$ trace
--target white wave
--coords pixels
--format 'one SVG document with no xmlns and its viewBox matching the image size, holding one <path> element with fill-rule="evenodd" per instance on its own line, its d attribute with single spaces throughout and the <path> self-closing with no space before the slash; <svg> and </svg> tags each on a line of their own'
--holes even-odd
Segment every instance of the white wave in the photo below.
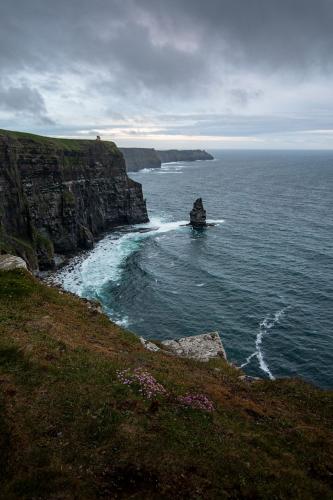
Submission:
<svg viewBox="0 0 333 500">
<path fill-rule="evenodd" d="M 164 165 L 181 165 L 182 163 L 183 162 L 175 161 L 173 162 L 163 162 L 162 165 L 162 169 Z"/>
<path fill-rule="evenodd" d="M 176 230 L 185 225 L 188 221 L 164 222 L 157 218 L 152 218 L 148 224 L 140 224 L 134 229 L 151 229 L 147 232 L 130 232 L 123 234 L 112 233 L 99 242 L 92 251 L 87 254 L 83 259 L 76 259 L 53 276 L 53 282 L 59 284 L 65 289 L 80 296 L 89 298 L 98 297 L 104 285 L 110 281 L 115 283 L 120 281 L 123 268 L 123 264 L 128 257 L 139 248 L 141 242 L 145 239 L 153 235 L 161 234 Z"/>
<path fill-rule="evenodd" d="M 201 287 L 205 286 L 205 283 L 198 283 L 200 284 L 197 284 L 194 286 Z"/>
<path fill-rule="evenodd" d="M 157 169 L 154 168 L 145 168 L 141 169 L 137 172 L 144 173 L 148 173 L 153 171 Z M 129 172 L 130 175 L 133 172 Z"/>
<path fill-rule="evenodd" d="M 280 319 L 284 316 L 285 312 L 291 306 L 287 306 L 278 311 L 272 315 L 267 316 L 259 325 L 259 331 L 256 337 L 255 345 L 256 349 L 251 355 L 247 357 L 245 362 L 241 365 L 241 369 L 242 368 L 248 365 L 255 356 L 258 361 L 260 369 L 268 375 L 271 380 L 276 380 L 272 373 L 264 357 L 262 346 L 263 340 L 265 336 L 269 335 L 271 329 L 273 329 L 275 325 L 279 323 Z"/>
<path fill-rule="evenodd" d="M 225 222 L 226 221 L 222 219 L 216 220 L 211 219 L 207 220 L 208 225 L 209 224 L 212 224 L 219 225 Z"/>
<path fill-rule="evenodd" d="M 162 174 L 182 174 L 183 172 L 179 170 L 162 170 L 164 171 L 159 170 L 155 173 Z"/>
<path fill-rule="evenodd" d="M 124 318 L 118 320 L 114 320 L 115 323 L 125 329 L 129 327 L 130 321 L 129 323 L 129 319 L 126 315 Z"/>
</svg>

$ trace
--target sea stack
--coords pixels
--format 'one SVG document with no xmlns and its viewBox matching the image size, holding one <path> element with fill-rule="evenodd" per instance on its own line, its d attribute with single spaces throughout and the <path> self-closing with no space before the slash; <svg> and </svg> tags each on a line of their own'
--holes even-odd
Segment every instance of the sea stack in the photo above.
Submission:
<svg viewBox="0 0 333 500">
<path fill-rule="evenodd" d="M 190 225 L 194 228 L 199 229 L 197 228 L 202 228 L 207 226 L 206 219 L 206 212 L 203 206 L 202 198 L 198 198 L 194 203 L 193 208 L 190 213 Z"/>
</svg>

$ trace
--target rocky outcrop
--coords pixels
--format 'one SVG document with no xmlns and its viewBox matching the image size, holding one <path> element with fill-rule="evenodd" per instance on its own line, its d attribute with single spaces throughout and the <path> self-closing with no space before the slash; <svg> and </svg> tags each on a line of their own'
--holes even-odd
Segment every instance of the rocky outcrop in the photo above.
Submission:
<svg viewBox="0 0 333 500">
<path fill-rule="evenodd" d="M 6 255 L 0 255 L 0 271 L 9 271 L 15 269 L 27 269 L 27 265 L 25 261 L 22 258 L 8 254 L 4 254 Z"/>
<path fill-rule="evenodd" d="M 124 156 L 128 173 L 129 172 L 133 172 L 141 170 L 147 168 L 161 168 L 161 161 L 155 149 L 141 148 L 120 148 L 120 149 Z"/>
<path fill-rule="evenodd" d="M 227 358 L 225 350 L 218 332 L 213 332 L 204 334 L 187 337 L 175 340 L 166 340 L 161 342 L 162 348 L 158 347 L 155 343 L 148 341 L 141 337 L 140 340 L 143 346 L 148 350 L 152 352 L 160 351 L 165 353 L 187 358 L 189 358 L 205 362 L 215 358 L 223 358 L 227 361 Z"/>
<path fill-rule="evenodd" d="M 202 198 L 198 198 L 194 203 L 193 208 L 190 213 L 190 226 L 191 224 L 193 228 L 202 228 L 207 226 L 206 217 L 206 211 L 203 206 Z"/>
<path fill-rule="evenodd" d="M 73 253 L 80 249 L 91 248 L 96 237 L 116 226 L 149 221 L 141 185 L 128 177 L 123 156 L 113 142 L 60 139 L 55 139 L 20 133 L 0 131 L 0 253 L 14 253 L 22 257 L 33 268 L 45 269 L 55 267 L 55 253 L 64 254 Z"/>
<path fill-rule="evenodd" d="M 213 160 L 214 158 L 212 155 L 203 150 L 168 150 L 162 151 L 158 150 L 157 153 L 162 163 L 176 162 L 180 161 L 184 161 L 188 162 L 200 160 Z"/>
<path fill-rule="evenodd" d="M 158 151 L 154 149 L 142 148 L 120 148 L 120 149 L 124 156 L 126 163 L 127 171 L 138 171 L 147 168 L 160 168 L 162 163 L 182 161 L 211 160 L 215 158 L 204 150 L 174 150 Z"/>
<path fill-rule="evenodd" d="M 162 345 L 166 347 L 170 351 L 179 356 L 195 359 L 201 361 L 207 361 L 210 359 L 221 357 L 227 359 L 223 345 L 219 335 L 217 332 L 208 333 L 184 338 L 176 340 L 167 340 L 162 342 Z"/>
</svg>

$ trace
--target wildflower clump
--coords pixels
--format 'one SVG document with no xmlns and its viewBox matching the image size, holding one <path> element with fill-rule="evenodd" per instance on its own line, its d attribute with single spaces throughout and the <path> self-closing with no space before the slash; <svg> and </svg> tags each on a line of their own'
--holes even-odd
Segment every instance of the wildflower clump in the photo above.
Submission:
<svg viewBox="0 0 333 500">
<path fill-rule="evenodd" d="M 155 398 L 158 396 L 168 396 L 168 400 L 184 407 L 206 411 L 210 412 L 214 411 L 214 407 L 213 403 L 206 395 L 198 393 L 189 393 L 183 396 L 176 397 L 173 395 L 168 393 L 164 386 L 158 382 L 148 371 L 142 368 L 137 368 L 133 369 L 126 369 L 117 371 L 117 378 L 122 384 L 131 386 L 134 388 L 138 388 L 139 393 L 145 398 L 150 400 Z"/>
<path fill-rule="evenodd" d="M 147 371 L 141 368 L 137 368 L 132 371 L 129 369 L 117 371 L 117 377 L 119 381 L 125 385 L 135 385 L 139 386 L 139 391 L 145 398 L 150 399 L 154 398 L 160 395 L 166 395 L 167 393 L 166 389 Z"/>
<path fill-rule="evenodd" d="M 176 399 L 181 405 L 185 407 L 189 407 L 194 409 L 198 409 L 210 412 L 214 410 L 214 406 L 213 403 L 206 395 L 202 394 L 192 393 L 194 394 L 188 394 L 184 396 L 180 396 Z"/>
</svg>

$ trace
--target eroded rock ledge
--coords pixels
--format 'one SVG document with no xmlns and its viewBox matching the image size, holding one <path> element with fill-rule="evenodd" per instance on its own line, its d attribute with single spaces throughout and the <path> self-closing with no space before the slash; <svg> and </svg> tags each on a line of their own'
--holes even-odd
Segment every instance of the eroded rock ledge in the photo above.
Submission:
<svg viewBox="0 0 333 500">
<path fill-rule="evenodd" d="M 174 340 L 166 340 L 161 342 L 162 348 L 157 346 L 154 342 L 145 340 L 144 338 L 140 338 L 141 342 L 146 349 L 155 352 L 160 351 L 177 356 L 189 358 L 205 362 L 215 358 L 223 358 L 227 361 L 227 356 L 225 350 L 218 332 L 212 332 Z"/>
</svg>

